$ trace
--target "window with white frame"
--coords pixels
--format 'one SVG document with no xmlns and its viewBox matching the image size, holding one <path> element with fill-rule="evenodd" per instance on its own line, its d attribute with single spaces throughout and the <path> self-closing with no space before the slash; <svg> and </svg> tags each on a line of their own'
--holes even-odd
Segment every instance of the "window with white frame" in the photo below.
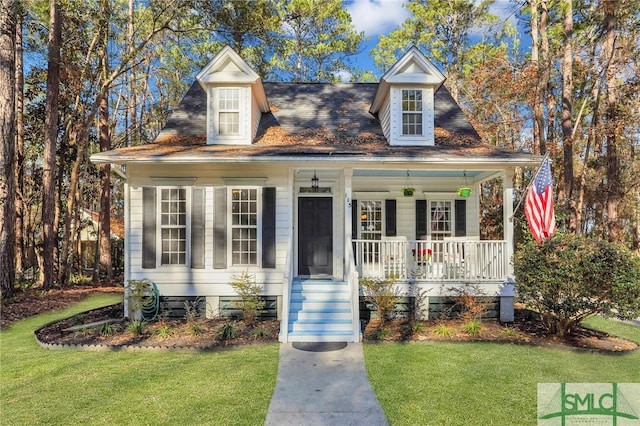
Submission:
<svg viewBox="0 0 640 426">
<path fill-rule="evenodd" d="M 365 200 L 360 203 L 360 238 L 366 240 L 380 240 L 382 237 L 382 227 L 383 223 L 382 212 L 382 201 L 372 201 Z"/>
<path fill-rule="evenodd" d="M 221 135 L 240 135 L 240 88 L 218 88 L 218 133 Z"/>
<path fill-rule="evenodd" d="M 161 189 L 161 196 L 160 200 L 161 206 L 160 211 L 161 219 L 160 223 L 161 233 L 161 264 L 166 265 L 185 265 L 187 261 L 186 257 L 187 249 L 187 196 L 186 189 L 174 188 L 176 189 Z"/>
<path fill-rule="evenodd" d="M 435 240 L 441 240 L 447 237 L 451 237 L 453 233 L 452 201 L 430 201 L 430 210 L 429 214 L 430 222 L 431 238 Z"/>
<path fill-rule="evenodd" d="M 258 265 L 258 190 L 254 188 L 233 188 L 231 191 L 231 255 L 232 265 Z"/>
<path fill-rule="evenodd" d="M 402 135 L 423 135 L 423 111 L 422 90 L 414 89 L 402 89 Z"/>
</svg>

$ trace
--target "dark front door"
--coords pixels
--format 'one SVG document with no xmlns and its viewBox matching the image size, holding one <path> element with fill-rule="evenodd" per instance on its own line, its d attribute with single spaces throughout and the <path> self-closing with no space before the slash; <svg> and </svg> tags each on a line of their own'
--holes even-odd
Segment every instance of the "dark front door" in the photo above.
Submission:
<svg viewBox="0 0 640 426">
<path fill-rule="evenodd" d="M 332 197 L 300 197 L 298 201 L 298 274 L 305 276 L 320 276 L 333 274 L 333 251 L 332 242 L 333 238 L 332 221 Z"/>
</svg>

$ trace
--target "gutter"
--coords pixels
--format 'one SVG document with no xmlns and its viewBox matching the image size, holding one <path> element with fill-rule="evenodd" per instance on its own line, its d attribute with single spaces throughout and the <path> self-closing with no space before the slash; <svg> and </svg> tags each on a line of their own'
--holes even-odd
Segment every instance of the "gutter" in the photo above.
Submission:
<svg viewBox="0 0 640 426">
<path fill-rule="evenodd" d="M 214 162 L 218 163 L 285 162 L 301 162 L 306 163 L 317 162 L 377 164 L 413 164 L 418 163 L 436 165 L 467 165 L 500 166 L 508 165 L 517 166 L 538 166 L 542 160 L 542 156 L 531 154 L 527 157 L 505 158 L 480 157 L 364 157 L 357 158 L 339 155 L 323 154 L 316 156 L 293 157 L 287 156 L 249 156 L 227 157 L 162 157 L 137 159 L 117 157 L 103 157 L 95 154 L 91 156 L 91 161 L 97 163 L 128 164 L 151 164 L 155 163 L 170 164 L 186 164 Z M 124 173 L 119 168 L 117 174 Z"/>
</svg>

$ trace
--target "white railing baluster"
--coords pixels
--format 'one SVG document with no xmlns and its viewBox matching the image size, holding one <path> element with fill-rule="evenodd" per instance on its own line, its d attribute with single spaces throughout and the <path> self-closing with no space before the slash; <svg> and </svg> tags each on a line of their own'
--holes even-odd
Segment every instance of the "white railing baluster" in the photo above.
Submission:
<svg viewBox="0 0 640 426">
<path fill-rule="evenodd" d="M 383 240 L 354 240 L 355 246 L 354 254 L 360 276 L 367 276 L 384 278 L 411 279 L 426 281 L 493 281 L 506 279 L 508 260 L 506 256 L 506 241 L 497 241 L 464 239 L 446 240 L 422 240 L 387 239 Z"/>
</svg>

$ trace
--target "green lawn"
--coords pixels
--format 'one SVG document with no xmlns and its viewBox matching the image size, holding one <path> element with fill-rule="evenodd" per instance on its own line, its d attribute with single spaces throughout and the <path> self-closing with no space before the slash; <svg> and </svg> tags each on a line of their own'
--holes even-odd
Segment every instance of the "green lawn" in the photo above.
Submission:
<svg viewBox="0 0 640 426">
<path fill-rule="evenodd" d="M 537 383 L 582 382 L 640 382 L 640 351 L 619 355 L 613 355 L 510 344 L 482 343 L 438 343 L 364 345 L 368 375 L 383 409 L 392 425 L 536 425 Z M 622 323 L 594 318 L 587 321 L 587 325 L 640 343 L 640 328 Z"/>
<path fill-rule="evenodd" d="M 112 351 L 94 352 L 71 350 L 48 350 L 40 348 L 33 336 L 33 330 L 50 321 L 118 301 L 122 296 L 100 294 L 61 312 L 41 315 L 15 323 L 11 328 L 0 332 L 0 424 L 15 425 L 62 424 L 100 424 L 121 425 L 160 424 L 263 425 L 276 379 L 278 359 L 278 344 L 264 345 L 226 351 L 197 353 Z"/>
<path fill-rule="evenodd" d="M 0 423 L 10 425 L 65 424 L 115 424 L 120 425 L 165 424 L 263 425 L 276 380 L 278 356 L 278 344 L 204 353 L 53 350 L 41 349 L 34 340 L 33 330 L 47 322 L 118 301 L 120 295 L 99 295 L 61 312 L 42 315 L 15 323 L 11 328 L 0 333 Z M 515 425 L 536 424 L 536 402 L 537 384 L 547 382 L 640 382 L 640 351 L 622 355 L 611 355 L 520 345 L 488 343 L 438 343 L 364 345 L 365 357 L 370 379 L 391 425 Z M 587 325 L 640 343 L 640 328 L 621 323 L 594 318 L 587 321 Z"/>
</svg>

